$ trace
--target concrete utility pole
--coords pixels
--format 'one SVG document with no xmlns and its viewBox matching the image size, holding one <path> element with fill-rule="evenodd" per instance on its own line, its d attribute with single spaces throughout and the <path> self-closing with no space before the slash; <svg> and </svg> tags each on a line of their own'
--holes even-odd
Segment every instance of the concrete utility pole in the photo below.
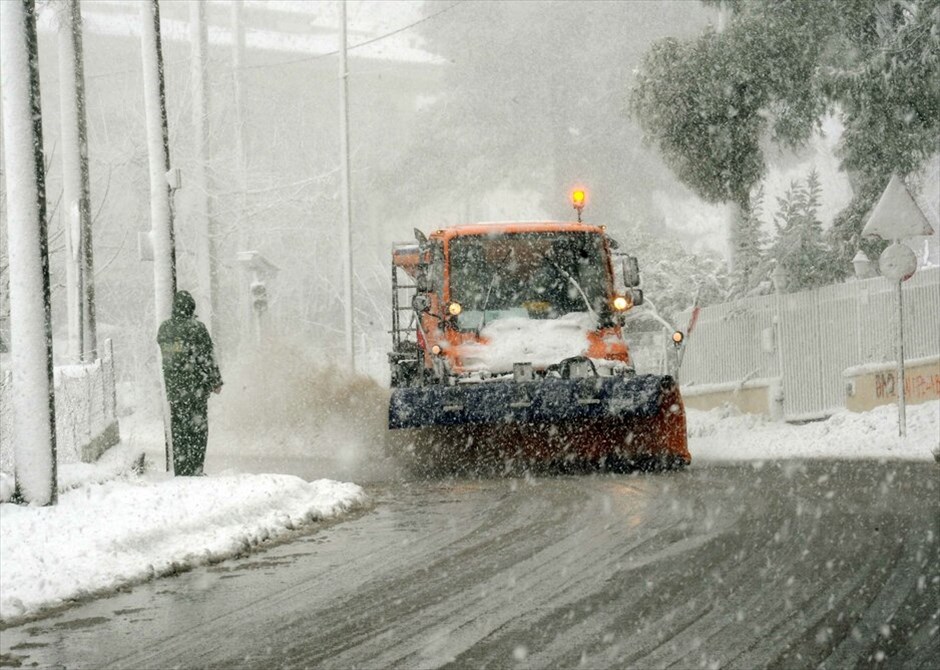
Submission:
<svg viewBox="0 0 940 670">
<path fill-rule="evenodd" d="M 246 220 L 245 211 L 247 200 L 247 185 L 248 181 L 245 134 L 245 113 L 242 95 L 243 85 L 242 81 L 245 58 L 245 34 L 243 18 L 243 0 L 234 0 L 231 6 L 232 54 L 233 106 L 235 129 L 235 141 L 234 152 L 237 192 L 235 198 L 233 222 L 239 252 L 254 248 L 253 236 Z M 251 300 L 247 292 L 239 292 L 240 313 L 255 313 L 251 308 Z M 239 329 L 238 336 L 240 345 L 247 339 L 243 320 L 239 320 Z M 254 323 L 254 318 L 247 323 Z"/>
<path fill-rule="evenodd" d="M 66 276 L 69 343 L 69 358 L 74 361 L 93 361 L 97 355 L 97 346 L 93 251 L 87 142 L 83 56 L 80 6 L 78 0 L 62 0 L 58 28 L 58 45 L 63 171 L 63 198 L 65 217 Z"/>
<path fill-rule="evenodd" d="M 341 42 L 339 51 L 340 57 L 340 113 L 342 166 L 341 173 L 342 179 L 341 184 L 344 224 L 342 239 L 344 290 L 344 307 L 345 341 L 347 364 L 350 371 L 355 371 L 355 357 L 353 309 L 353 271 L 352 248 L 349 144 L 348 111 L 347 25 L 346 0 L 340 0 L 341 14 L 340 28 Z"/>
<path fill-rule="evenodd" d="M 0 90 L 2 96 L 6 170 L 11 322 L 13 432 L 16 490 L 25 501 L 43 505 L 56 503 L 57 487 L 51 308 L 46 218 L 40 89 L 34 0 L 15 0 L 4 4 L 0 16 Z"/>
<path fill-rule="evenodd" d="M 141 3 L 141 45 L 151 197 L 151 227 L 149 239 L 154 265 L 155 320 L 156 329 L 171 316 L 173 300 L 177 289 L 175 247 L 171 203 L 170 167 L 162 49 L 160 35 L 159 0 Z M 164 388 L 162 371 L 158 371 L 162 394 L 166 441 L 166 471 L 172 472 L 173 455 L 172 434 L 169 424 L 169 409 Z M 158 367 L 162 367 L 162 355 L 157 346 Z"/>
<path fill-rule="evenodd" d="M 206 77 L 207 65 L 207 32 L 204 0 L 190 1 L 193 99 L 193 117 L 195 156 L 193 183 L 196 196 L 197 223 L 196 248 L 198 285 L 198 304 L 210 333 L 214 336 L 218 336 L 217 273 L 217 236 L 213 219 L 208 171 L 209 151 L 209 127 L 208 94 Z"/>
<path fill-rule="evenodd" d="M 176 266 L 173 224 L 171 216 L 170 189 L 167 179 L 170 168 L 162 50 L 160 38 L 160 17 L 158 0 L 151 0 L 141 4 L 141 45 L 150 181 L 151 205 L 151 223 L 150 240 L 152 244 L 154 265 L 155 319 L 157 327 L 171 315 L 173 298 L 176 291 Z"/>
<path fill-rule="evenodd" d="M 234 218 L 239 251 L 250 248 L 254 245 L 245 224 L 245 210 L 247 186 L 247 165 L 245 143 L 245 120 L 242 96 L 242 82 L 245 47 L 245 36 L 243 20 L 243 0 L 234 0 L 231 9 L 231 16 L 233 36 L 232 62 L 233 76 L 233 93 L 235 124 L 235 154 L 237 186 L 238 190 Z"/>
</svg>

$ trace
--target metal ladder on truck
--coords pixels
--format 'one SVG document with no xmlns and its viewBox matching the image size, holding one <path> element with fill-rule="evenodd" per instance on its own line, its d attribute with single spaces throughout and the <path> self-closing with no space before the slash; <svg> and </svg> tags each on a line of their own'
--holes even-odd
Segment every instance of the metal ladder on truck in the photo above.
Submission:
<svg viewBox="0 0 940 670">
<path fill-rule="evenodd" d="M 389 363 L 391 368 L 391 387 L 410 386 L 420 383 L 420 370 L 423 365 L 423 354 L 417 342 L 417 321 L 412 302 L 417 288 L 412 279 L 393 261 L 391 267 L 392 307 L 392 324 L 389 332 L 392 337 L 392 350 L 388 354 Z M 413 247 L 413 243 L 393 245 L 393 258 L 396 250 Z M 402 313 L 410 313 L 410 318 L 406 321 L 402 319 Z"/>
</svg>

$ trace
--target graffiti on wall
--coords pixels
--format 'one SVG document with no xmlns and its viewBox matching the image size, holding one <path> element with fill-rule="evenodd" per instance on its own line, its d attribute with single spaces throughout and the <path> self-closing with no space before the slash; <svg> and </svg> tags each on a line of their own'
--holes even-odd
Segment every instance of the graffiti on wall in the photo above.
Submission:
<svg viewBox="0 0 940 670">
<path fill-rule="evenodd" d="M 905 378 L 905 395 L 907 399 L 914 400 L 933 398 L 940 398 L 940 373 L 906 373 Z M 897 396 L 897 384 L 896 371 L 886 371 L 875 374 L 875 389 L 877 398 L 891 398 Z"/>
</svg>

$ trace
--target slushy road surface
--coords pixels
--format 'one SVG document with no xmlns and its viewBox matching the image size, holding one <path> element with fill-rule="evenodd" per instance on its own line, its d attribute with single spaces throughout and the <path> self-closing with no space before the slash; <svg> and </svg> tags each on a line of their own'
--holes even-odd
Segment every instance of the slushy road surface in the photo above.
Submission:
<svg viewBox="0 0 940 670">
<path fill-rule="evenodd" d="M 893 667 L 933 667 L 940 654 L 940 469 L 933 463 L 787 461 L 758 464 L 694 465 L 685 472 L 655 475 L 566 475 L 509 479 L 410 481 L 370 485 L 373 506 L 350 519 L 318 528 L 253 555 L 148 583 L 1 632 L 3 665 L 81 668 L 346 668 L 685 667 L 850 667 L 883 663 Z"/>
</svg>

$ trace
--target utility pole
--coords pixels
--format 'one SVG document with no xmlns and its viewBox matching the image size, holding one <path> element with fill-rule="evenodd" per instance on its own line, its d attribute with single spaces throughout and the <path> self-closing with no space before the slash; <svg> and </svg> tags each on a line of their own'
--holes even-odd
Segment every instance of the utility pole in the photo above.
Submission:
<svg viewBox="0 0 940 670">
<path fill-rule="evenodd" d="M 150 185 L 151 223 L 149 237 L 154 265 L 154 307 L 156 330 L 162 322 L 170 318 L 177 286 L 175 248 L 171 203 L 170 167 L 162 49 L 160 35 L 160 17 L 158 0 L 141 3 L 141 46 Z M 156 372 L 160 381 L 166 440 L 165 467 L 168 472 L 172 472 L 173 450 L 169 408 L 163 383 L 162 369 Z M 162 368 L 162 354 L 157 346 L 158 368 Z"/>
<path fill-rule="evenodd" d="M 18 495 L 27 502 L 43 505 L 56 503 L 57 486 L 51 307 L 46 217 L 40 88 L 34 0 L 16 0 L 4 3 L 0 18 L 0 69 L 5 74 L 0 81 L 3 108 L 4 152 L 6 167 L 11 323 L 13 429 L 15 484 Z"/>
<path fill-rule="evenodd" d="M 245 226 L 245 211 L 247 184 L 247 165 L 245 145 L 245 123 L 242 94 L 242 81 L 245 47 L 245 35 L 243 21 L 243 0 L 234 0 L 231 7 L 231 16 L 233 36 L 232 64 L 233 74 L 233 90 L 235 125 L 235 157 L 238 189 L 234 219 L 240 252 L 247 249 L 253 244 L 249 233 Z"/>
<path fill-rule="evenodd" d="M 233 107 L 235 127 L 235 179 L 237 192 L 235 196 L 235 209 L 233 219 L 237 244 L 237 253 L 240 254 L 255 250 L 253 236 L 246 220 L 248 169 L 247 165 L 245 131 L 245 109 L 242 95 L 243 87 L 243 70 L 245 59 L 245 34 L 243 18 L 243 0 L 234 0 L 231 6 L 232 52 Z M 247 323 L 254 324 L 258 315 L 253 306 L 254 302 L 247 291 L 239 291 L 239 314 L 250 314 L 251 318 Z M 241 347 L 248 339 L 256 343 L 257 337 L 245 332 L 245 319 L 239 319 L 238 341 Z M 248 275 L 243 268 L 239 283 L 253 285 L 250 280 L 245 281 Z"/>
<path fill-rule="evenodd" d="M 346 0 L 340 0 L 341 15 L 340 28 L 341 42 L 339 51 L 340 57 L 339 77 L 340 81 L 340 106 L 341 150 L 342 167 L 341 172 L 341 184 L 344 227 L 342 237 L 342 250 L 343 256 L 345 344 L 348 369 L 355 373 L 355 357 L 353 309 L 353 280 L 350 175 L 348 112 L 347 24 Z"/>
<path fill-rule="evenodd" d="M 196 249 L 199 302 L 208 329 L 214 337 L 218 338 L 217 271 L 217 237 L 212 212 L 208 167 L 209 118 L 206 74 L 207 68 L 207 32 L 204 0 L 190 1 L 193 101 L 193 120 L 195 152 L 195 162 L 193 174 L 193 184 L 196 195 L 197 222 Z"/>
<path fill-rule="evenodd" d="M 153 249 L 154 264 L 155 317 L 157 327 L 171 316 L 173 298 L 176 291 L 176 268 L 174 239 L 170 200 L 170 186 L 167 180 L 170 168 L 162 50 L 160 35 L 160 17 L 158 0 L 151 0 L 141 4 L 141 43 L 150 182 L 151 206 L 151 226 L 150 237 Z"/>
<path fill-rule="evenodd" d="M 97 355 L 96 313 L 93 268 L 93 243 L 90 198 L 81 22 L 80 6 L 78 0 L 62 0 L 58 28 L 58 43 L 63 170 L 63 196 L 65 219 L 66 274 L 69 344 L 69 358 L 74 361 L 92 362 Z"/>
</svg>

